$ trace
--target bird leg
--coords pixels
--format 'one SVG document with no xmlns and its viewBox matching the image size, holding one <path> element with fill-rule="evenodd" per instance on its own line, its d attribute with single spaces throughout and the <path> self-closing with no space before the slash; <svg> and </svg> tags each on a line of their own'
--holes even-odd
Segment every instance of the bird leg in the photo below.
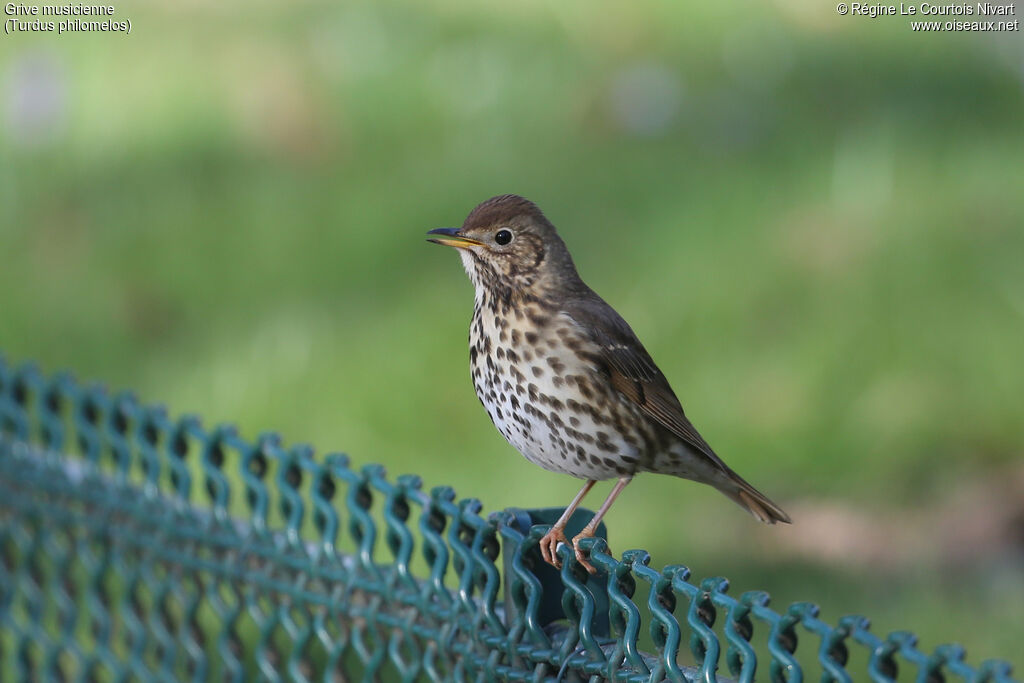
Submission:
<svg viewBox="0 0 1024 683">
<path fill-rule="evenodd" d="M 573 538 L 572 543 L 576 559 L 591 574 L 596 574 L 596 570 L 583 555 L 578 545 L 580 540 L 586 538 L 590 538 L 594 536 L 598 525 L 619 494 L 631 480 L 633 476 L 626 476 L 619 479 L 595 515 L 582 531 L 582 532 Z"/>
<path fill-rule="evenodd" d="M 579 491 L 573 500 L 550 530 L 540 541 L 540 548 L 543 559 L 549 564 L 557 568 L 561 568 L 561 563 L 557 555 L 557 548 L 560 543 L 568 543 L 564 530 L 569 519 L 584 497 L 595 484 L 597 480 L 588 480 Z"/>
</svg>

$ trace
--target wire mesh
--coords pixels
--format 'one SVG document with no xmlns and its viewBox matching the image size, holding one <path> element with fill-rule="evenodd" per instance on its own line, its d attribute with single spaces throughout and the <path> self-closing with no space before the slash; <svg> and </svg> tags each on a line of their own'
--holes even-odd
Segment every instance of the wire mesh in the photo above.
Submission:
<svg viewBox="0 0 1024 683">
<path fill-rule="evenodd" d="M 543 511 L 508 510 L 484 517 L 477 499 L 459 499 L 448 486 L 425 492 L 417 476 L 389 478 L 378 464 L 355 469 L 343 454 L 316 457 L 309 446 L 285 447 L 273 433 L 246 441 L 227 425 L 206 429 L 193 417 L 171 419 L 161 407 L 142 405 L 130 393 L 111 395 L 98 386 L 83 386 L 64 373 L 46 377 L 30 365 L 10 366 L 0 357 L 0 680 L 172 681 L 247 680 L 344 681 L 713 681 L 720 680 L 823 681 L 1012 682 L 1009 664 L 994 659 L 970 666 L 961 647 L 947 644 L 924 654 L 909 631 L 876 637 L 863 616 L 845 616 L 830 626 L 811 603 L 795 603 L 780 613 L 769 609 L 769 595 L 756 590 L 731 598 L 726 579 L 710 578 L 693 584 L 685 566 L 651 568 L 647 552 L 632 550 L 615 559 L 599 537 L 586 543 L 598 577 L 588 576 L 564 547 L 560 573 L 542 563 L 537 542 L 546 530 Z"/>
</svg>

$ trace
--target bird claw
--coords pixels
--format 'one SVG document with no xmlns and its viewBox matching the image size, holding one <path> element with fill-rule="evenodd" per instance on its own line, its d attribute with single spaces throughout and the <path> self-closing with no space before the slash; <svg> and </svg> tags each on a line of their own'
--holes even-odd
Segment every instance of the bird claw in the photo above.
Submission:
<svg viewBox="0 0 1024 683">
<path fill-rule="evenodd" d="M 560 527 L 554 527 L 539 541 L 541 554 L 544 561 L 556 568 L 561 569 L 562 563 L 557 553 L 558 545 L 570 543 L 564 533 L 564 529 Z M 578 544 L 581 539 L 595 536 L 593 532 L 587 533 L 586 529 L 573 538 L 571 545 L 576 559 L 591 575 L 598 573 L 596 569 L 583 554 Z"/>
<path fill-rule="evenodd" d="M 597 573 L 597 569 L 593 566 L 583 554 L 579 546 L 579 541 L 585 538 L 590 538 L 594 536 L 593 530 L 588 533 L 588 529 L 585 528 L 581 533 L 574 537 L 572 543 L 576 559 L 588 572 L 589 574 L 593 575 Z"/>
<path fill-rule="evenodd" d="M 557 553 L 557 549 L 560 544 L 568 543 L 562 527 L 556 526 L 550 529 L 548 533 L 540 539 L 540 550 L 544 561 L 556 568 L 560 569 L 562 565 Z"/>
</svg>

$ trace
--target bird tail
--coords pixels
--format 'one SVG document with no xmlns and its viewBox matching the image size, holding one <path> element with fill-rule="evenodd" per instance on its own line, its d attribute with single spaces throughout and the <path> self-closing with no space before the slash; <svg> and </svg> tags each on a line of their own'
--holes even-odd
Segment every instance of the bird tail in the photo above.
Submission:
<svg viewBox="0 0 1024 683">
<path fill-rule="evenodd" d="M 791 523 L 791 519 L 786 512 L 734 472 L 729 471 L 729 482 L 718 489 L 734 501 L 762 523 L 773 524 L 778 522 Z"/>
</svg>

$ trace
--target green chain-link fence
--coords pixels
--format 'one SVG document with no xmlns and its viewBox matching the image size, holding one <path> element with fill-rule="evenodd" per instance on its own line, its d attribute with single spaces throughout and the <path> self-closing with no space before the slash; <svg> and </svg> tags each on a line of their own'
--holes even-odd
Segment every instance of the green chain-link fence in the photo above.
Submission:
<svg viewBox="0 0 1024 683">
<path fill-rule="evenodd" d="M 80 385 L 65 374 L 45 378 L 31 366 L 10 367 L 0 359 L 0 681 L 358 680 L 659 681 L 716 681 L 720 672 L 741 681 L 853 681 L 1012 681 L 1008 663 L 992 660 L 970 667 L 960 646 L 946 645 L 924 654 L 907 631 L 876 637 L 863 617 L 848 615 L 832 626 L 818 619 L 815 605 L 797 602 L 779 614 L 768 608 L 768 594 L 753 590 L 733 599 L 721 577 L 691 584 L 686 567 L 651 568 L 643 550 L 613 558 L 600 538 L 588 545 L 599 576 L 589 577 L 563 549 L 564 568 L 559 572 L 542 563 L 537 546 L 553 511 L 506 510 L 483 518 L 478 500 L 457 498 L 447 486 L 424 492 L 414 475 L 389 480 L 379 465 L 353 469 L 342 454 L 315 458 L 309 447 L 284 448 L 271 433 L 247 442 L 226 426 L 204 429 L 195 418 L 170 419 L 161 408 L 141 405 L 131 396 Z"/>
</svg>

